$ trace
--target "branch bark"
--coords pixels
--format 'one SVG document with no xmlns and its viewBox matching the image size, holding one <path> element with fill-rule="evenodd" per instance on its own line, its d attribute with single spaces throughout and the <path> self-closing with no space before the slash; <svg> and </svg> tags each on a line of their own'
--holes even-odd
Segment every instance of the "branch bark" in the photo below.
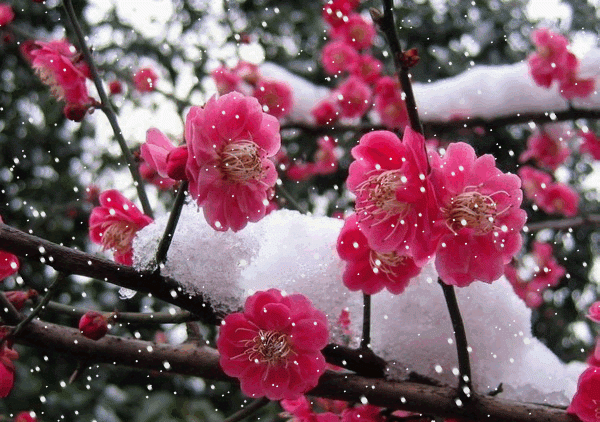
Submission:
<svg viewBox="0 0 600 422">
<path fill-rule="evenodd" d="M 339 372 L 327 372 L 321 378 L 318 386 L 307 394 L 322 397 L 350 401 L 360 401 L 363 396 L 373 405 L 394 409 L 399 409 L 435 415 L 447 418 L 462 418 L 492 422 L 575 422 L 576 418 L 567 414 L 565 410 L 534 404 L 523 403 L 475 394 L 468 403 L 461 407 L 456 406 L 456 390 L 451 387 L 438 387 L 408 382 L 395 382 Z M 197 347 L 187 344 L 176 346 L 110 336 L 94 341 L 83 337 L 77 329 L 63 327 L 40 321 L 33 321 L 24 328 L 16 342 L 68 355 L 91 362 L 125 365 L 138 369 L 155 370 L 173 374 L 192 375 L 214 380 L 235 381 L 223 373 L 218 363 L 218 353 L 213 349 L 206 347 Z"/>
</svg>

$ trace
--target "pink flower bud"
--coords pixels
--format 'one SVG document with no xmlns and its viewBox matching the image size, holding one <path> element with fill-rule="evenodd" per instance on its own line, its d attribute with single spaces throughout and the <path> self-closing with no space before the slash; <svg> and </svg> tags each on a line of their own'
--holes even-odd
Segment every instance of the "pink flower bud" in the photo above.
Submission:
<svg viewBox="0 0 600 422">
<path fill-rule="evenodd" d="M 105 336 L 108 330 L 108 323 L 106 318 L 103 314 L 94 311 L 90 311 L 82 316 L 79 322 L 79 329 L 82 334 L 86 337 L 93 340 L 97 340 Z"/>
<path fill-rule="evenodd" d="M 134 85 L 138 91 L 143 93 L 148 92 L 154 91 L 158 77 L 154 71 L 150 68 L 143 68 L 137 71 L 133 76 Z"/>
<path fill-rule="evenodd" d="M 109 90 L 110 94 L 114 95 L 116 94 L 120 94 L 123 92 L 123 88 L 121 82 L 117 80 L 116 80 L 109 82 Z"/>
<path fill-rule="evenodd" d="M 186 165 L 188 158 L 188 151 L 187 146 L 179 146 L 168 153 L 166 160 L 166 169 L 168 177 L 175 180 L 187 180 L 186 171 Z"/>
<path fill-rule="evenodd" d="M 71 103 L 67 103 L 64 108 L 63 111 L 67 119 L 77 122 L 81 122 L 85 117 L 88 111 L 91 107 L 90 103 L 83 104 Z"/>
<path fill-rule="evenodd" d="M 600 301 L 597 301 L 590 306 L 587 317 L 588 318 L 593 321 L 597 323 L 600 323 Z"/>
<path fill-rule="evenodd" d="M 14 13 L 10 5 L 4 4 L 0 4 L 0 27 L 4 26 L 10 23 L 14 18 Z"/>
<path fill-rule="evenodd" d="M 6 297 L 15 308 L 20 312 L 24 307 L 26 301 L 30 298 L 37 296 L 37 291 L 31 289 L 27 292 L 23 291 L 10 291 L 5 293 Z"/>
</svg>

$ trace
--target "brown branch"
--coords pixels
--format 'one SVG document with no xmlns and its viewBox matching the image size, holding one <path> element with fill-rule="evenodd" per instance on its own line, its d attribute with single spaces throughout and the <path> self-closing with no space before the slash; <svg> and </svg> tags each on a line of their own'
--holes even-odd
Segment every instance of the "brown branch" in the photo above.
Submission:
<svg viewBox="0 0 600 422">
<path fill-rule="evenodd" d="M 435 415 L 447 418 L 462 418 L 495 422 L 576 422 L 575 417 L 566 414 L 564 410 L 539 405 L 523 403 L 475 394 L 471 401 L 460 408 L 455 404 L 456 390 L 450 387 L 437 387 L 409 382 L 395 382 L 342 373 L 327 372 L 321 378 L 318 386 L 307 394 L 327 398 L 359 402 L 364 396 L 371 404 L 392 409 L 399 409 Z M 138 369 L 157 370 L 167 373 L 190 375 L 216 380 L 233 380 L 225 375 L 218 365 L 218 352 L 207 347 L 195 347 L 188 344 L 176 346 L 165 344 L 156 344 L 148 342 L 111 336 L 95 341 L 83 337 L 77 329 L 67 328 L 44 322 L 32 321 L 23 331 L 17 342 L 71 356 L 90 362 L 125 365 Z"/>
<path fill-rule="evenodd" d="M 427 121 L 426 116 L 423 123 L 426 134 L 434 134 L 448 132 L 468 128 L 482 127 L 487 130 L 500 128 L 505 126 L 523 124 L 531 122 L 539 124 L 573 120 L 580 119 L 600 119 L 600 110 L 590 109 L 570 109 L 555 112 L 551 111 L 542 112 L 520 113 L 500 116 L 490 119 L 479 117 L 452 120 L 450 121 Z M 360 124 L 356 125 L 340 124 L 317 126 L 299 122 L 290 122 L 281 126 L 282 131 L 287 130 L 299 130 L 305 133 L 317 135 L 321 134 L 344 133 L 348 132 L 365 133 L 375 130 L 384 130 L 389 128 L 379 125 Z"/>
<path fill-rule="evenodd" d="M 76 250 L 64 247 L 18 230 L 4 224 L 0 224 L 0 250 L 5 250 L 23 258 L 34 260 L 44 259 L 45 264 L 51 266 L 57 271 L 80 275 L 104 281 L 123 287 L 145 293 L 150 293 L 157 298 L 180 307 L 191 312 L 204 322 L 212 324 L 218 323 L 223 316 L 215 312 L 207 301 L 199 294 L 191 295 L 183 292 L 181 286 L 174 280 L 149 271 L 138 271 L 132 267 L 120 265 L 102 258 Z"/>
<path fill-rule="evenodd" d="M 580 216 L 569 218 L 542 221 L 526 224 L 527 232 L 533 232 L 545 229 L 550 229 L 561 230 L 586 225 L 600 225 L 600 214 L 592 214 L 585 216 Z"/>
</svg>

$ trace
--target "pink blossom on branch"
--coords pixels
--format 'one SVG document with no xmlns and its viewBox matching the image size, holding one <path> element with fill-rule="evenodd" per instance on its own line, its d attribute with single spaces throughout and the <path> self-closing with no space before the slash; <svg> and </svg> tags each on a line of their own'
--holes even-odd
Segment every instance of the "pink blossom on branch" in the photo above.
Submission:
<svg viewBox="0 0 600 422">
<path fill-rule="evenodd" d="M 355 62 L 351 66 L 351 74 L 357 76 L 367 83 L 372 84 L 376 82 L 380 77 L 383 67 L 382 62 L 376 59 L 369 54 L 364 54 L 359 56 Z"/>
<path fill-rule="evenodd" d="M 217 345 L 220 355 L 220 365 L 226 374 L 239 379 L 242 392 L 251 397 L 259 397 L 266 396 L 269 400 L 295 399 L 316 386 L 320 377 L 324 372 L 326 363 L 321 351 L 326 346 L 328 339 L 327 320 L 325 314 L 315 308 L 307 298 L 299 294 L 283 296 L 279 290 L 271 290 L 258 292 L 247 299 L 243 313 L 234 313 L 227 316 L 221 324 Z"/>
<path fill-rule="evenodd" d="M 140 148 L 141 156 L 145 163 L 150 169 L 155 171 L 159 177 L 157 185 L 163 189 L 167 189 L 175 185 L 177 181 L 169 176 L 169 167 L 168 158 L 173 151 L 177 149 L 170 139 L 168 138 L 157 129 L 152 128 L 147 131 L 146 137 L 146 141 Z M 147 181 L 151 174 L 146 170 L 142 171 L 142 166 L 140 166 L 140 172 L 145 173 Z M 171 172 L 175 172 L 174 166 L 174 161 L 171 160 L 170 168 Z M 185 168 L 185 162 L 187 159 L 187 153 L 184 153 L 183 168 Z M 187 151 L 185 147 L 182 148 Z M 155 176 L 153 179 L 157 179 Z"/>
<path fill-rule="evenodd" d="M 559 88 L 561 96 L 569 100 L 576 98 L 586 98 L 594 92 L 595 86 L 595 80 L 592 78 L 585 79 L 579 78 L 577 74 L 579 65 L 578 61 L 575 55 L 571 53 L 567 53 L 566 64 L 566 68 L 567 70 L 564 76 L 560 81 Z"/>
<path fill-rule="evenodd" d="M 331 33 L 334 38 L 341 38 L 349 45 L 357 50 L 362 50 L 371 47 L 376 33 L 375 28 L 373 23 L 366 20 L 359 13 L 352 13 L 347 17 L 342 24 L 332 29 Z"/>
<path fill-rule="evenodd" d="M 568 413 L 576 415 L 582 422 L 597 422 L 600 414 L 600 367 L 588 367 L 581 375 L 578 381 L 577 391 L 574 396 L 567 410 Z"/>
<path fill-rule="evenodd" d="M 320 102 L 311 110 L 311 114 L 314 118 L 317 125 L 325 125 L 332 124 L 338 121 L 340 116 L 340 111 L 336 99 L 331 97 L 325 99 Z"/>
<path fill-rule="evenodd" d="M 593 132 L 589 131 L 587 132 L 581 132 L 580 135 L 583 141 L 580 147 L 580 153 L 587 153 L 591 155 L 595 160 L 600 160 L 600 140 Z"/>
<path fill-rule="evenodd" d="M 542 171 L 536 169 L 530 166 L 523 166 L 519 169 L 518 174 L 522 181 L 522 187 L 526 198 L 532 201 L 539 206 L 546 202 L 546 190 L 552 183 L 552 177 L 548 174 Z"/>
<path fill-rule="evenodd" d="M 106 317 L 102 313 L 94 311 L 88 311 L 80 318 L 79 325 L 79 329 L 82 335 L 90 339 L 94 340 L 98 340 L 106 335 L 108 331 L 108 322 Z"/>
<path fill-rule="evenodd" d="M 432 220 L 438 214 L 439 210 L 427 172 L 427 162 L 423 136 L 406 127 L 402 141 L 390 131 L 376 131 L 368 133 L 361 138 L 358 145 L 352 149 L 351 153 L 355 161 L 350 164 L 347 182 L 348 187 L 356 196 L 356 212 L 360 229 L 367 239 L 370 247 L 381 253 L 396 251 L 399 255 L 412 257 L 417 265 L 423 265 L 433 254 L 437 245 L 432 238 Z"/>
<path fill-rule="evenodd" d="M 263 112 L 257 99 L 234 92 L 218 98 L 213 96 L 204 107 L 192 107 L 186 119 L 185 136 L 188 148 L 188 157 L 186 172 L 189 183 L 189 191 L 192 196 L 203 209 L 207 222 L 216 230 L 225 231 L 230 228 L 234 231 L 242 230 L 249 222 L 257 222 L 264 216 L 268 203 L 267 192 L 275 185 L 277 174 L 274 164 L 269 158 L 274 156 L 281 148 L 281 139 L 279 133 L 279 122 L 275 117 Z"/>
<path fill-rule="evenodd" d="M 553 183 L 546 189 L 544 201 L 540 206 L 541 209 L 550 214 L 555 214 L 553 213 L 561 214 L 568 217 L 575 217 L 578 213 L 579 195 L 574 189 L 562 183 Z"/>
<path fill-rule="evenodd" d="M 569 148 L 563 140 L 562 134 L 556 134 L 545 131 L 536 131 L 527 139 L 527 149 L 520 155 L 519 160 L 522 163 L 532 159 L 541 166 L 549 169 L 554 170 L 568 158 L 571 152 Z"/>
<path fill-rule="evenodd" d="M 357 7 L 359 0 L 330 0 L 324 5 L 322 15 L 324 20 L 330 25 L 335 28 L 340 26 L 344 24 L 347 19 L 348 15 Z"/>
<path fill-rule="evenodd" d="M 14 274 L 19 270 L 20 264 L 18 259 L 15 255 L 5 251 L 0 250 L 0 283 L 6 278 Z M 0 223 L 4 223 L 2 217 L 0 217 Z"/>
<path fill-rule="evenodd" d="M 403 256 L 394 251 L 386 253 L 380 253 L 370 248 L 366 238 L 359 228 L 356 215 L 354 214 L 347 218 L 338 238 L 337 245 L 338 254 L 346 263 L 343 278 L 344 285 L 351 291 L 361 290 L 364 294 L 375 294 L 386 288 L 390 293 L 399 294 L 403 292 L 408 285 L 411 279 L 419 274 L 421 269 L 415 265 L 414 260 L 408 256 Z"/>
<path fill-rule="evenodd" d="M 537 47 L 537 53 L 530 56 L 528 61 L 531 74 L 536 84 L 544 87 L 549 88 L 554 80 L 559 80 L 563 79 L 567 71 L 567 48 L 568 42 L 566 38 L 550 31 L 546 28 L 541 28 L 533 32 L 532 37 L 534 43 Z"/>
<path fill-rule="evenodd" d="M 375 109 L 379 115 L 382 124 L 391 129 L 403 128 L 409 124 L 409 118 L 405 102 L 402 98 L 402 92 L 397 80 L 388 76 L 386 76 L 379 79 L 375 87 L 374 103 Z"/>
<path fill-rule="evenodd" d="M 152 68 L 146 67 L 138 70 L 133 76 L 133 80 L 135 87 L 138 91 L 143 93 L 150 92 L 155 90 L 157 79 L 158 81 L 158 76 Z"/>
<path fill-rule="evenodd" d="M 321 62 L 326 73 L 330 75 L 335 75 L 347 72 L 354 67 L 354 66 L 359 59 L 359 55 L 355 49 L 346 42 L 339 40 L 334 40 L 329 42 L 324 46 L 322 51 Z"/>
<path fill-rule="evenodd" d="M 368 85 L 364 83 L 361 79 L 355 76 L 350 76 L 347 80 L 338 87 L 338 103 L 343 117 L 354 118 L 363 116 L 369 109 L 371 105 L 371 96 L 372 92 Z"/>
<path fill-rule="evenodd" d="M 84 107 L 89 107 L 93 100 L 89 97 L 86 85 L 86 80 L 89 76 L 89 69 L 87 65 L 69 42 L 65 40 L 48 42 L 36 41 L 29 53 L 32 59 L 32 66 L 36 73 L 44 84 L 48 85 L 54 97 L 60 101 L 64 101 L 68 104 Z"/>
<path fill-rule="evenodd" d="M 292 98 L 293 96 L 292 89 L 287 83 L 283 82 L 263 79 L 259 81 L 254 91 L 253 96 L 258 99 L 259 103 L 263 106 L 263 111 L 279 119 L 288 116 L 292 110 Z"/>
<path fill-rule="evenodd" d="M 522 200 L 521 182 L 518 176 L 511 174 L 505 174 L 495 167 L 495 158 L 488 154 L 478 158 L 472 147 L 461 142 L 451 144 L 443 158 L 435 152 L 431 152 L 432 181 L 441 211 L 440 215 L 434 225 L 435 233 L 439 239 L 435 263 L 439 276 L 444 283 L 461 287 L 467 286 L 476 280 L 490 283 L 496 280 L 503 274 L 505 266 L 520 249 L 522 241 L 520 233 L 526 220 L 526 212 L 520 208 Z"/>
<path fill-rule="evenodd" d="M 34 412 L 23 411 L 18 414 L 15 418 L 14 422 L 38 422 L 38 420 L 35 416 Z"/>
<path fill-rule="evenodd" d="M 2 3 L 1 5 L 0 3 L 0 27 L 6 26 L 8 24 L 13 21 L 14 17 L 14 13 L 10 5 Z"/>
<path fill-rule="evenodd" d="M 105 250 L 110 249 L 114 250 L 114 260 L 118 263 L 125 265 L 132 265 L 133 252 L 132 247 L 132 243 L 135 236 L 138 231 L 152 222 L 154 220 L 144 214 L 130 201 L 124 197 L 116 190 L 109 190 L 102 193 L 99 198 L 100 206 L 94 208 L 90 216 L 89 225 L 89 229 L 90 239 L 95 243 L 101 244 Z"/>
</svg>

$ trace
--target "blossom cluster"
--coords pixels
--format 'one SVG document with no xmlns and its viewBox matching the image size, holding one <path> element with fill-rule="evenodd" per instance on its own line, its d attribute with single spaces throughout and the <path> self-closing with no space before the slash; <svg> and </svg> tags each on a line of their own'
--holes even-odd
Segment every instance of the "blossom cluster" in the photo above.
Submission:
<svg viewBox="0 0 600 422">
<path fill-rule="evenodd" d="M 370 53 L 376 33 L 373 22 L 365 18 L 355 10 L 360 2 L 348 0 L 333 0 L 326 3 L 323 9 L 323 16 L 329 27 L 330 41 L 323 47 L 321 63 L 326 73 L 342 80 L 328 97 L 317 104 L 311 112 L 318 126 L 336 123 L 340 118 L 353 119 L 363 117 L 373 106 L 382 124 L 389 128 L 404 128 L 408 122 L 406 107 L 397 79 L 383 75 L 383 64 Z"/>
<path fill-rule="evenodd" d="M 558 83 L 560 95 L 568 100 L 575 98 L 584 98 L 589 96 L 595 90 L 595 82 L 593 78 L 586 79 L 582 78 L 578 75 L 579 69 L 579 61 L 575 55 L 568 50 L 568 40 L 561 35 L 552 32 L 546 28 L 536 29 L 532 34 L 532 40 L 537 47 L 537 51 L 529 57 L 528 61 L 531 74 L 536 84 L 549 89 L 554 82 Z"/>
<path fill-rule="evenodd" d="M 347 186 L 356 196 L 355 215 L 347 219 L 338 241 L 338 251 L 341 257 L 348 262 L 344 275 L 344 284 L 352 290 L 360 290 L 368 294 L 376 293 L 385 287 L 394 294 L 403 291 L 411 277 L 419 273 L 422 266 L 435 256 L 435 265 L 441 280 L 449 285 L 466 286 L 477 280 L 490 283 L 504 274 L 504 268 L 519 250 L 522 242 L 520 232 L 526 220 L 526 213 L 520 207 L 522 201 L 521 180 L 515 175 L 503 173 L 496 168 L 492 155 L 477 157 L 472 147 L 462 142 L 451 143 L 443 157 L 433 150 L 427 156 L 424 137 L 407 126 L 402 140 L 389 131 L 377 131 L 365 134 L 351 152 L 355 160 L 350 166 Z"/>
</svg>

